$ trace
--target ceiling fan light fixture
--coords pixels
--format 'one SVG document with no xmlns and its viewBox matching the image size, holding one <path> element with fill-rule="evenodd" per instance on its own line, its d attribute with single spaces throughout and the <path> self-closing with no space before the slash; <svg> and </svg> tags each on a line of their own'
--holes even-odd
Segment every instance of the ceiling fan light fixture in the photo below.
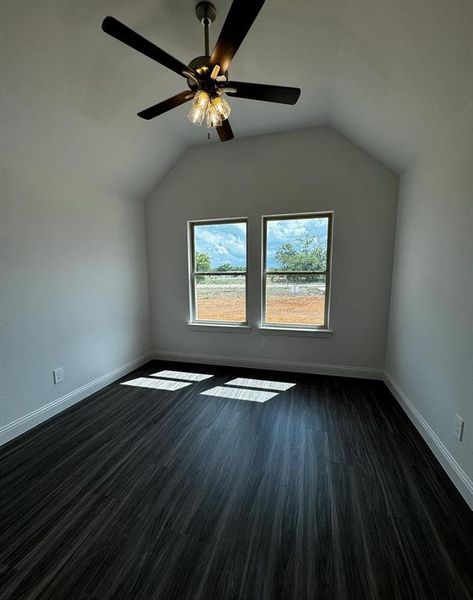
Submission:
<svg viewBox="0 0 473 600">
<path fill-rule="evenodd" d="M 208 92 L 204 90 L 199 90 L 194 97 L 193 103 L 187 117 L 192 123 L 200 127 L 205 123 L 207 128 L 220 127 L 223 121 L 227 119 L 230 114 L 231 109 L 227 101 L 218 94 L 210 96 Z"/>
<path fill-rule="evenodd" d="M 187 117 L 192 123 L 198 126 L 202 126 L 209 106 L 210 101 L 210 97 L 208 93 L 200 89 L 196 94 L 192 105 Z"/>
<path fill-rule="evenodd" d="M 216 97 L 212 98 L 211 103 L 212 106 L 220 117 L 221 121 L 228 119 L 231 112 L 231 108 L 229 104 L 221 95 L 217 95 Z"/>
<path fill-rule="evenodd" d="M 216 109 L 212 100 L 207 109 L 206 114 L 206 122 L 207 128 L 218 127 L 222 126 L 222 118 Z"/>
</svg>

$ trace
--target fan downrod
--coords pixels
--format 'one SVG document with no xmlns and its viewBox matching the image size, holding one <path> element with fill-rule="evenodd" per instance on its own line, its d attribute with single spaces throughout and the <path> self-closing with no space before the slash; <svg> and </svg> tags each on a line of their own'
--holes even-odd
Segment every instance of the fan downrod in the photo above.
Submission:
<svg viewBox="0 0 473 600">
<path fill-rule="evenodd" d="M 205 0 L 198 3 L 195 8 L 196 15 L 197 19 L 201 22 L 204 28 L 204 55 L 207 56 L 210 54 L 209 45 L 209 32 L 210 26 L 214 21 L 216 17 L 216 10 L 214 5 L 210 2 Z"/>
</svg>

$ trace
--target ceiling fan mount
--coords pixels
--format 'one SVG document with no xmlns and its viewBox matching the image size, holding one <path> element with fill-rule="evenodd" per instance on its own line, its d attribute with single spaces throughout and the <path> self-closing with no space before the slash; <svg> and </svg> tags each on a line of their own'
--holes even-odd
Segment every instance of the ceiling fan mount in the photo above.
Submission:
<svg viewBox="0 0 473 600">
<path fill-rule="evenodd" d="M 103 20 L 102 29 L 108 34 L 173 71 L 187 80 L 189 89 L 138 113 L 141 118 L 149 120 L 183 104 L 190 100 L 194 100 L 188 115 L 189 120 L 200 127 L 206 122 L 207 127 L 215 127 L 221 141 L 227 141 L 234 138 L 228 119 L 231 109 L 223 95 L 256 100 L 286 104 L 295 104 L 299 98 L 301 90 L 297 88 L 232 81 L 228 79 L 228 67 L 264 4 L 264 0 L 234 0 L 212 53 L 209 44 L 209 30 L 216 17 L 216 8 L 210 1 L 200 1 L 195 8 L 196 17 L 204 26 L 204 55 L 193 58 L 187 66 L 110 15 Z"/>
<path fill-rule="evenodd" d="M 199 21 L 205 26 L 205 20 L 209 25 L 213 23 L 216 17 L 216 7 L 210 2 L 205 0 L 198 3 L 195 8 L 196 16 Z"/>
</svg>

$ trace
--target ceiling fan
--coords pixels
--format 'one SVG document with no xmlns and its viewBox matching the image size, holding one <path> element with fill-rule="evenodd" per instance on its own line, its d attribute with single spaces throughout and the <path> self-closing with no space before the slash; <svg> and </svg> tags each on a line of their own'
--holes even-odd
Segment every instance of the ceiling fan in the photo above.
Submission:
<svg viewBox="0 0 473 600">
<path fill-rule="evenodd" d="M 187 66 L 113 17 L 107 15 L 102 24 L 103 31 L 180 75 L 186 79 L 189 89 L 137 113 L 141 118 L 150 120 L 188 101 L 194 100 L 188 116 L 191 122 L 199 126 L 215 127 L 221 141 L 233 139 L 234 135 L 228 119 L 231 109 L 223 94 L 235 97 L 293 105 L 299 98 L 301 90 L 297 88 L 241 82 L 229 80 L 228 69 L 233 58 L 264 4 L 264 0 L 234 0 L 211 55 L 209 49 L 209 28 L 216 16 L 216 10 L 213 4 L 207 1 L 199 2 L 196 7 L 196 17 L 204 25 L 205 55 L 194 58 Z"/>
</svg>

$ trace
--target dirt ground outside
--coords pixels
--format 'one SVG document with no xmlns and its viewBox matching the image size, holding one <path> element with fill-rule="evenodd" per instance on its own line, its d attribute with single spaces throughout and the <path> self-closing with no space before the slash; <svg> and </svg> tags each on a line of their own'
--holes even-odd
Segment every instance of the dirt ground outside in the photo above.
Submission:
<svg viewBox="0 0 473 600">
<path fill-rule="evenodd" d="M 268 323 L 282 323 L 320 325 L 324 324 L 325 295 L 292 297 L 285 295 L 273 295 L 267 299 L 267 306 L 266 315 Z M 230 298 L 223 296 L 207 297 L 198 297 L 197 304 L 197 319 L 202 320 L 208 320 L 215 321 L 224 320 L 242 322 L 246 321 L 244 296 Z"/>
</svg>

